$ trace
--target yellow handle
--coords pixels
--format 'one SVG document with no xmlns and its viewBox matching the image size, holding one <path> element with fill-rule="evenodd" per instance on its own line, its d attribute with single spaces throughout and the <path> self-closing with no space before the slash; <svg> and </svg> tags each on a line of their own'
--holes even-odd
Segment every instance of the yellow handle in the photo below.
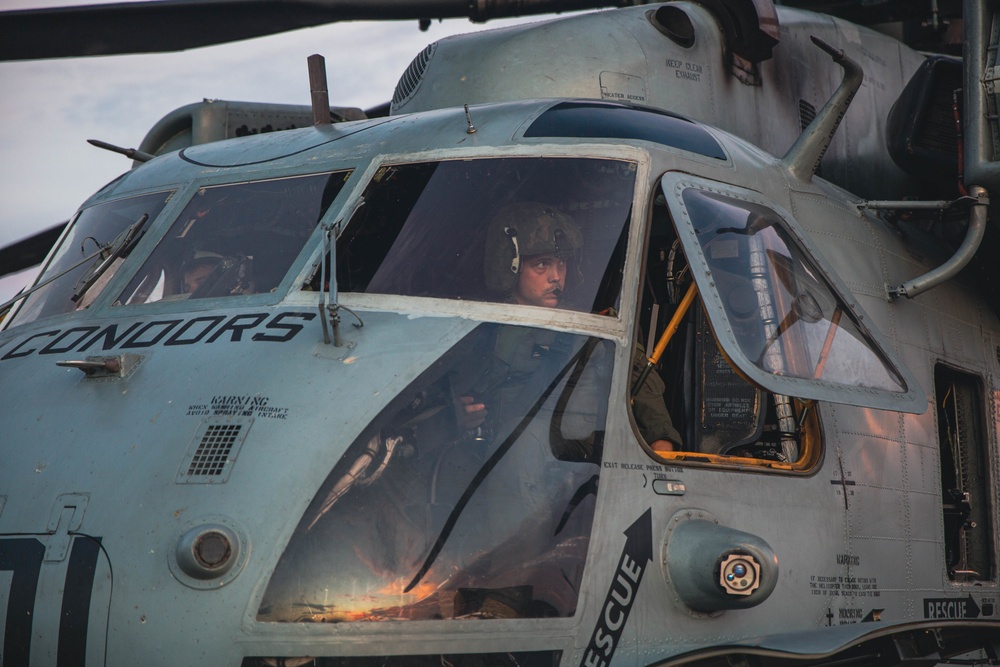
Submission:
<svg viewBox="0 0 1000 667">
<path fill-rule="evenodd" d="M 696 284 L 692 282 L 665 330 L 661 336 L 654 349 L 653 353 L 649 358 L 649 363 L 655 366 L 659 360 L 679 326 L 690 306 L 694 300 L 697 294 L 697 289 Z"/>
<path fill-rule="evenodd" d="M 692 282 L 665 330 L 656 345 L 652 355 L 647 359 L 647 363 L 633 385 L 630 396 L 634 398 L 665 350 L 695 298 L 697 294 L 696 284 Z"/>
</svg>

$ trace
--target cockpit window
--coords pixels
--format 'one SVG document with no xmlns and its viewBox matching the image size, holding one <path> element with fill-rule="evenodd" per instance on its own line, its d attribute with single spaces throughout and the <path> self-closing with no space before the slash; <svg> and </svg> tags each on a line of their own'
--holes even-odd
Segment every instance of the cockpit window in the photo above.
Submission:
<svg viewBox="0 0 1000 667">
<path fill-rule="evenodd" d="M 276 289 L 348 177 L 350 172 L 338 172 L 200 188 L 119 297 L 115 305 L 134 305 L 168 300 L 191 299 L 266 293 Z"/>
<path fill-rule="evenodd" d="M 876 332 L 864 326 L 859 307 L 847 301 L 831 279 L 832 273 L 821 269 L 816 252 L 807 250 L 804 239 L 795 235 L 791 223 L 773 208 L 757 201 L 750 193 L 728 192 L 692 181 L 689 187 L 678 177 L 666 176 L 663 189 L 674 194 L 667 197 L 681 244 L 690 262 L 695 283 L 719 344 L 735 365 L 759 386 L 790 396 L 922 413 L 926 406 L 925 397 L 886 344 L 879 341 Z"/>
<path fill-rule="evenodd" d="M 631 209 L 636 170 L 635 162 L 605 159 L 519 157 L 421 163 L 381 167 L 364 192 L 364 201 L 338 240 L 336 254 L 337 289 L 341 292 L 359 292 L 554 306 L 591 313 L 616 306 L 620 291 L 627 224 Z M 534 301 L 519 292 L 523 276 L 533 271 L 547 281 Z"/>
<path fill-rule="evenodd" d="M 792 239 L 775 213 L 764 206 L 689 187 L 682 196 L 692 218 L 704 256 L 717 284 L 729 288 L 721 303 L 729 321 L 742 323 L 733 332 L 743 354 L 760 370 L 773 375 L 812 379 L 902 393 L 906 387 L 901 377 L 882 357 L 860 329 L 852 313 L 846 311 L 824 277 Z"/>
<path fill-rule="evenodd" d="M 587 100 L 562 102 L 543 113 L 529 127 L 523 135 L 528 138 L 544 137 L 605 138 L 649 141 L 681 149 L 720 160 L 726 159 L 726 155 L 718 141 L 702 126 L 688 119 L 664 110 L 619 103 Z"/>
<path fill-rule="evenodd" d="M 614 344 L 595 338 L 522 326 L 481 324 L 394 398 L 347 448 L 298 525 L 263 596 L 256 619 L 267 622 L 328 622 L 394 620 L 571 617 L 576 611 L 593 520 L 614 352 Z"/>
<path fill-rule="evenodd" d="M 29 296 L 12 321 L 12 326 L 68 312 L 89 306 L 115 274 L 127 254 L 161 211 L 172 195 L 172 191 L 138 196 L 97 205 L 81 210 L 71 224 L 69 230 L 45 271 L 38 279 L 38 284 L 53 280 Z"/>
</svg>

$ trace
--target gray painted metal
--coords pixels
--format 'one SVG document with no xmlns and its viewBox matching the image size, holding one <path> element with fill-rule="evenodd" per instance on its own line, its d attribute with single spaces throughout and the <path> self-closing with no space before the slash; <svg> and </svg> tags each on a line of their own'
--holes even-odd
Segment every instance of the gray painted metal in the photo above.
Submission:
<svg viewBox="0 0 1000 667">
<path fill-rule="evenodd" d="M 285 0 L 281 2 L 256 2 L 252 0 L 158 0 L 154 2 L 130 2 L 0 12 L 0 60 L 13 60 L 177 51 L 342 21 L 361 20 L 425 20 L 437 18 L 466 17 L 477 22 L 496 18 L 592 8 L 618 4 L 605 0 L 475 0 L 378 0 Z"/>
<path fill-rule="evenodd" d="M 505 100 L 556 97 L 600 99 L 631 102 L 677 112 L 730 131 L 776 155 L 784 155 L 801 132 L 800 100 L 821 108 L 841 81 L 840 71 L 810 39 L 813 35 L 841 50 L 864 69 L 865 79 L 823 161 L 823 177 L 865 197 L 886 199 L 891 191 L 902 197 L 918 195 L 919 189 L 890 159 L 885 148 L 885 119 L 894 100 L 924 59 L 922 55 L 879 33 L 828 16 L 777 6 L 781 42 L 774 48 L 774 58 L 756 64 L 759 85 L 743 84 L 720 56 L 727 48 L 715 17 L 706 7 L 694 2 L 670 2 L 690 18 L 696 39 L 690 47 L 679 45 L 657 30 L 648 16 L 654 11 L 646 6 L 576 16 L 443 39 L 422 56 L 422 74 L 410 95 L 393 105 L 393 114 Z"/>
<path fill-rule="evenodd" d="M 837 89 L 821 110 L 805 129 L 782 159 L 792 175 L 800 180 L 809 181 L 819 168 L 822 159 L 845 114 L 863 81 L 864 73 L 858 64 L 845 55 L 843 51 L 836 49 L 818 38 L 812 37 L 813 43 L 831 56 L 834 62 L 844 69 L 844 77 Z"/>
<path fill-rule="evenodd" d="M 996 10 L 992 3 L 965 0 L 963 7 L 965 42 L 968 46 L 965 54 L 963 100 L 965 111 L 965 127 L 964 148 L 966 157 L 965 178 L 968 185 L 979 185 L 989 190 L 995 190 L 1000 181 L 1000 171 L 994 149 L 996 138 L 990 124 L 991 105 L 988 98 L 996 99 L 996 90 L 993 73 L 987 71 L 988 53 Z"/>
<path fill-rule="evenodd" d="M 913 631 L 943 637 L 956 628 L 994 638 L 1000 630 L 997 608 L 998 410 L 1000 403 L 1000 320 L 978 295 L 952 279 L 916 299 L 886 301 L 884 285 L 905 283 L 934 269 L 936 260 L 886 220 L 858 207 L 863 200 L 823 179 L 794 180 L 776 157 L 797 134 L 797 118 L 773 86 L 796 95 L 833 88 L 832 77 L 802 74 L 812 61 L 778 58 L 761 66 L 762 89 L 735 82 L 718 62 L 722 44 L 703 9 L 683 3 L 703 39 L 672 68 L 659 54 L 619 67 L 649 23 L 640 9 L 610 15 L 601 33 L 594 18 L 576 18 L 591 31 L 583 46 L 613 60 L 601 68 L 612 91 L 638 90 L 635 71 L 702 74 L 666 91 L 647 89 L 656 104 L 690 105 L 762 145 L 708 127 L 727 157 L 720 161 L 649 141 L 524 137 L 524 129 L 574 87 L 558 77 L 538 90 L 555 98 L 500 103 L 464 93 L 489 90 L 482 80 L 440 94 L 425 112 L 261 135 L 195 146 L 150 160 L 92 197 L 87 206 L 148 192 L 176 192 L 91 307 L 18 326 L 9 314 L 0 336 L 0 548 L 37 554 L 38 586 L 25 597 L 9 569 L 0 572 L 6 661 L 20 648 L 13 631 L 29 612 L 33 623 L 29 665 L 58 665 L 66 592 L 75 590 L 81 554 L 91 553 L 85 656 L 88 664 L 240 665 L 245 658 L 356 657 L 557 651 L 563 666 L 593 661 L 587 639 L 622 615 L 605 601 L 623 562 L 623 532 L 648 515 L 652 554 L 608 661 L 617 664 L 687 663 L 720 654 L 825 657 L 866 639 Z M 349 445 L 399 393 L 482 322 L 512 323 L 592 336 L 613 344 L 613 370 L 597 501 L 577 610 L 571 617 L 326 623 L 259 623 L 257 613 L 266 587 L 299 520 Z M 823 253 L 822 270 L 852 298 L 926 398 L 923 411 L 823 400 L 817 402 L 817 457 L 801 470 L 684 452 L 655 456 L 637 434 L 628 402 L 648 229 L 664 174 L 744 192 L 799 223 L 801 236 Z M 353 209 L 379 168 L 422 161 L 541 156 L 614 158 L 635 164 L 636 180 L 617 317 L 483 302 L 338 292 L 335 300 L 364 317 L 364 328 L 343 326 L 343 347 L 326 344 L 319 321 L 304 318 L 300 333 L 280 343 L 249 331 L 217 340 L 136 346 L 127 372 L 89 376 L 56 361 L 86 361 L 85 341 L 99 329 L 246 317 L 266 323 L 287 314 L 316 314 L 320 294 L 299 289 L 321 260 L 322 229 Z M 271 293 L 120 307 L 113 300 L 189 200 L 204 187 L 344 169 L 354 170 L 287 275 Z M 981 498 L 991 519 L 990 571 L 977 580 L 950 577 L 946 556 L 940 412 L 935 380 L 940 365 L 976 378 L 989 473 Z M 671 582 L 668 537 L 675 517 L 712 517 L 723 536 L 748 535 L 774 553 L 781 574 L 767 598 L 752 608 L 698 611 Z M 881 125 L 869 122 L 891 103 L 881 86 L 863 87 L 830 151 L 833 176 L 857 170 L 879 198 L 901 197 L 895 175 L 880 181 L 851 158 L 866 154 L 876 166 Z M 870 34 L 843 23 L 799 12 L 782 11 L 782 47 L 802 39 L 797 28 L 814 27 L 827 37 L 839 34 L 889 91 L 904 81 L 920 57 L 900 46 L 866 52 Z M 238 430 L 217 483 L 193 483 L 191 465 L 211 425 L 213 399 L 251 401 L 253 413 L 225 415 Z M 460 71 L 458 54 L 443 42 L 427 71 Z M 218 547 L 228 543 L 236 555 L 223 574 L 209 579 Z M 569 38 L 560 22 L 535 28 L 549 38 L 544 53 Z M 521 31 L 494 33 L 499 58 L 508 56 Z M 495 75 L 533 86 L 512 64 Z M 431 95 L 435 75 L 424 79 L 418 94 Z M 448 94 L 460 98 L 452 108 L 437 108 Z M 569 68 L 581 51 L 552 62 Z M 469 134 L 465 101 L 478 131 Z"/>
<path fill-rule="evenodd" d="M 779 626 L 794 631 L 794 649 L 776 639 L 765 643 L 804 653 L 824 652 L 865 634 L 864 623 L 845 628 L 832 644 L 813 632 L 829 623 L 856 622 L 877 609 L 887 625 L 921 622 L 927 598 L 997 598 L 995 578 L 969 585 L 948 580 L 944 564 L 936 416 L 821 403 L 822 459 L 806 474 L 769 474 L 723 463 L 667 462 L 651 458 L 637 440 L 626 407 L 629 373 L 616 372 L 609 408 L 601 488 L 579 610 L 573 618 L 327 624 L 265 624 L 254 621 L 261 593 L 298 519 L 347 445 L 394 394 L 479 321 L 515 322 L 588 333 L 615 342 L 617 368 L 628 369 L 646 213 L 661 173 L 675 170 L 757 191 L 760 197 L 794 213 L 814 240 L 923 387 L 933 387 L 933 367 L 940 359 L 982 375 L 992 398 L 1000 376 L 994 346 L 1000 339 L 1000 322 L 969 293 L 950 282 L 918 299 L 890 304 L 876 295 L 886 281 L 925 271 L 893 229 L 874 216 L 857 217 L 857 200 L 821 180 L 790 188 L 775 159 L 735 138 L 713 131 L 731 159 L 710 160 L 650 143 L 624 147 L 619 140 L 519 140 L 519 129 L 555 102 L 520 102 L 473 107 L 478 132 L 469 136 L 462 108 L 211 144 L 152 160 L 94 198 L 93 202 L 175 186 L 179 193 L 129 261 L 135 264 L 185 200 L 204 185 L 352 166 L 356 171 L 328 215 L 335 220 L 379 165 L 426 159 L 470 159 L 494 155 L 609 155 L 636 159 L 640 176 L 625 272 L 621 318 L 401 297 L 341 294 L 339 301 L 364 315 L 364 329 L 346 328 L 344 348 L 325 345 L 318 322 L 310 322 L 301 335 L 282 345 L 243 340 L 139 350 L 144 360 L 129 377 L 96 381 L 53 363 L 74 354 L 41 354 L 46 331 L 244 313 L 314 312 L 317 295 L 295 289 L 317 256 L 320 238 L 276 293 L 210 303 L 194 311 L 184 302 L 163 302 L 121 312 L 104 294 L 88 310 L 9 329 L 0 334 L 2 421 L 4 507 L 0 532 L 53 543 L 47 531 L 55 497 L 71 492 L 90 499 L 77 532 L 101 537 L 103 550 L 96 577 L 103 611 L 94 614 L 89 652 L 101 649 L 104 613 L 108 619 L 107 665 L 125 664 L 139 654 L 150 665 L 197 661 L 237 665 L 244 656 L 362 655 L 562 650 L 564 665 L 584 660 L 586 638 L 605 612 L 600 604 L 622 553 L 621 531 L 649 509 L 654 545 L 664 545 L 670 521 L 678 512 L 709 513 L 724 527 L 756 536 L 772 547 L 782 573 L 766 602 L 752 608 L 705 615 L 689 608 L 656 563 L 645 576 L 614 657 L 616 664 L 652 663 L 708 646 L 741 646 Z M 225 484 L 176 484 L 175 477 L 201 421 L 198 408 L 225 394 L 266 397 L 268 406 L 287 410 L 288 419 L 255 418 Z M 176 559 L 177 550 L 216 525 L 236 535 L 245 558 L 216 587 L 200 586 Z M 34 606 L 39 629 L 36 664 L 51 664 L 60 602 L 46 583 Z M 653 477 L 682 482 L 681 495 L 654 493 Z M 44 581 L 62 581 L 65 562 L 43 565 Z M 996 462 L 996 431 L 990 428 L 989 448 Z M 997 493 L 992 485 L 989 500 L 995 512 Z"/>
</svg>

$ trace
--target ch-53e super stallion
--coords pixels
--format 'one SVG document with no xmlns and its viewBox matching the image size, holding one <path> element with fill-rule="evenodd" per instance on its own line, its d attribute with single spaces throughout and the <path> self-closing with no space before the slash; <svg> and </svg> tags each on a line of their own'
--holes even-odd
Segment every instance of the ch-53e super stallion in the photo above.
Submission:
<svg viewBox="0 0 1000 667">
<path fill-rule="evenodd" d="M 3 665 L 546 665 L 1000 665 L 997 424 L 1000 419 L 1000 325 L 989 192 L 997 192 L 994 5 L 965 2 L 965 59 L 920 53 L 892 38 L 844 20 L 759 0 L 704 0 L 619 8 L 440 41 L 416 56 L 384 115 L 341 110 L 333 124 L 317 59 L 311 110 L 207 102 L 172 112 L 129 154 L 136 166 L 85 201 L 48 256 L 38 279 L 11 303 L 0 333 L 0 602 Z M 36 13 L 0 14 L 6 58 L 72 55 L 31 37 Z M 113 46 L 98 35 L 75 54 Z M 411 4 L 415 17 L 447 11 Z M 212 5 L 171 1 L 167 9 Z"/>
</svg>

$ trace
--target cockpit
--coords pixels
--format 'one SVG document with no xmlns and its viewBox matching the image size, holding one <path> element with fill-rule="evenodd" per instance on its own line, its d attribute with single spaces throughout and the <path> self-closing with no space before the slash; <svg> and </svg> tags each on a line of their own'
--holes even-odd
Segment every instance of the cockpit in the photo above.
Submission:
<svg viewBox="0 0 1000 667">
<path fill-rule="evenodd" d="M 559 308 L 592 313 L 617 306 L 636 175 L 636 164 L 624 161 L 569 158 L 488 158 L 385 166 L 377 171 L 362 196 L 364 202 L 337 241 L 336 260 L 337 289 L 341 292 L 385 294 L 486 302 L 512 301 L 511 291 L 520 260 L 546 251 L 566 253 L 570 268 L 559 298 Z M 559 245 L 553 234 L 563 234 L 562 250 Z"/>
<path fill-rule="evenodd" d="M 576 611 L 595 507 L 615 349 L 611 340 L 529 324 L 486 322 L 478 325 L 397 395 L 352 443 L 304 515 L 264 595 L 257 619 L 271 622 L 477 618 L 486 619 L 568 617 Z M 626 160 L 561 157 L 511 157 L 385 165 L 375 172 L 332 254 L 340 293 L 402 296 L 531 307 L 600 314 L 616 324 L 638 165 Z M 319 266 L 304 289 L 321 290 Z M 538 299 L 529 299 L 529 280 L 538 285 Z"/>
<path fill-rule="evenodd" d="M 757 192 L 685 173 L 728 158 L 712 134 L 687 120 L 604 104 L 557 103 L 516 127 L 518 146 L 383 155 L 355 136 L 370 161 L 343 152 L 309 173 L 261 172 L 258 177 L 205 182 L 204 178 L 99 201 L 79 212 L 34 291 L 26 296 L 6 329 L 79 314 L 125 319 L 164 314 L 156 340 L 168 345 L 188 326 L 177 314 L 189 311 L 295 308 L 296 326 L 275 324 L 288 335 L 252 335 L 248 344 L 295 340 L 305 358 L 332 359 L 319 331 L 329 303 L 356 309 L 367 318 L 386 312 L 454 320 L 455 335 L 421 357 L 399 344 L 400 363 L 371 392 L 372 410 L 357 408 L 340 431 L 308 433 L 337 451 L 261 593 L 253 618 L 262 623 L 573 617 L 579 606 L 601 475 L 608 447 L 627 448 L 652 466 L 675 465 L 793 475 L 811 473 L 823 456 L 817 400 L 839 401 L 879 408 L 915 409 L 924 397 L 786 211 Z M 354 388 L 319 360 L 323 373 L 293 389 L 335 409 Z M 197 339 L 214 340 L 228 314 L 199 315 Z M 118 340 L 95 327 L 80 329 L 80 351 Z M 27 356 L 29 347 L 17 344 L 6 355 Z M 226 335 L 239 343 L 241 326 L 233 324 Z M 389 373 L 368 357 L 368 370 Z"/>
</svg>

